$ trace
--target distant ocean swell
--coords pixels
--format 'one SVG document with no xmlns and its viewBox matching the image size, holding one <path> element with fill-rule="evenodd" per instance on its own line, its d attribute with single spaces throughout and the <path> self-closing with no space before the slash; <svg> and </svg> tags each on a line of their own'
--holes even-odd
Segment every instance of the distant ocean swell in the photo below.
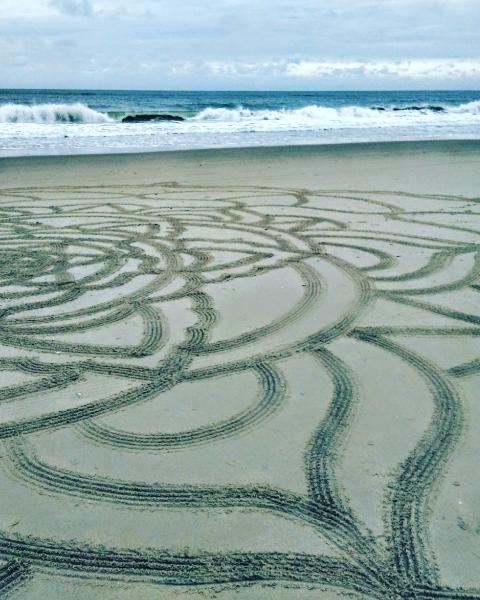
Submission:
<svg viewBox="0 0 480 600">
<path fill-rule="evenodd" d="M 0 105 L 0 123 L 71 124 L 114 124 L 129 121 L 137 123 L 148 122 L 175 122 L 184 121 L 192 123 L 222 123 L 257 125 L 262 130 L 269 129 L 269 125 L 276 129 L 280 126 L 297 128 L 304 126 L 310 128 L 331 128 L 365 126 L 370 127 L 388 127 L 412 123 L 452 120 L 459 123 L 465 120 L 480 118 L 480 100 L 457 105 L 436 105 L 364 106 L 355 106 L 331 107 L 313 104 L 300 108 L 287 108 L 279 110 L 258 109 L 254 110 L 240 106 L 233 108 L 206 108 L 192 115 L 172 114 L 163 112 L 144 114 L 135 111 L 113 112 L 95 110 L 81 103 L 69 104 L 42 104 L 32 105 L 11 103 Z"/>
</svg>

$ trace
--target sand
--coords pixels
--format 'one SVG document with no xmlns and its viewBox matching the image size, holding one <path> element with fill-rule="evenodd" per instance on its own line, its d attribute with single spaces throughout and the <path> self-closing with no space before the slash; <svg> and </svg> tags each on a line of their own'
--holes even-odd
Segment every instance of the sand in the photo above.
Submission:
<svg viewBox="0 0 480 600">
<path fill-rule="evenodd" d="M 480 486 L 478 482 L 480 350 L 480 142 L 426 142 L 131 155 L 5 159 L 0 160 L 0 594 L 23 599 L 138 599 L 303 600 L 345 598 L 480 598 Z"/>
</svg>

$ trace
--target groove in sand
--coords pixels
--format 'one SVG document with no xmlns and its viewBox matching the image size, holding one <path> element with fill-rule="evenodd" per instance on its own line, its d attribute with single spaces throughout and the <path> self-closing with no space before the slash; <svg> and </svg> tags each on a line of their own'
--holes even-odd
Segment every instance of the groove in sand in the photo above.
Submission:
<svg viewBox="0 0 480 600">
<path fill-rule="evenodd" d="M 441 369 L 427 357 L 396 342 L 401 336 L 479 336 L 480 315 L 435 304 L 435 294 L 480 289 L 479 230 L 455 225 L 458 215 L 470 215 L 480 200 L 447 196 L 419 196 L 397 192 L 365 192 L 247 187 L 209 187 L 162 184 L 148 186 L 27 188 L 0 191 L 0 373 L 16 372 L 27 380 L 0 388 L 0 434 L 6 451 L 0 462 L 7 477 L 26 488 L 54 497 L 127 510 L 174 510 L 213 511 L 237 509 L 272 513 L 311 529 L 336 552 L 335 556 L 274 552 L 179 551 L 162 547 L 138 550 L 100 545 L 88 540 L 40 536 L 3 529 L 0 539 L 0 595 L 15 594 L 37 569 L 79 577 L 150 581 L 167 586 L 223 585 L 233 588 L 255 582 L 298 583 L 381 599 L 480 599 L 480 589 L 454 589 L 444 584 L 429 534 L 435 491 L 462 434 L 464 421 L 459 380 L 480 372 L 478 357 Z M 206 447 L 222 453 L 235 438 L 258 434 L 278 417 L 290 399 L 291 381 L 283 374 L 282 363 L 294 355 L 309 355 L 330 379 L 333 391 L 323 418 L 313 425 L 303 448 L 304 494 L 252 480 L 251 485 L 175 484 L 160 478 L 154 483 L 133 477 L 100 474 L 54 464 L 42 456 L 41 441 L 57 430 L 73 429 L 90 451 L 110 452 L 115 461 L 123 453 L 159 457 Z M 429 427 L 385 483 L 385 540 L 377 540 L 355 512 L 336 478 L 337 464 L 363 397 L 356 373 L 328 347 L 331 341 L 350 336 L 375 347 L 412 367 L 427 384 L 432 411 Z M 185 381 L 192 385 L 245 371 L 256 374 L 259 391 L 247 407 L 215 422 L 174 432 L 139 433 L 107 425 L 101 418 L 155 398 Z M 279 273 L 289 268 L 302 278 L 302 296 L 280 315 L 275 312 L 275 294 L 283 293 L 281 276 L 273 280 L 271 318 L 262 325 L 251 325 L 245 311 L 242 333 L 211 342 L 213 332 L 223 316 L 216 306 L 215 285 L 233 294 L 242 279 L 262 280 L 262 273 Z M 375 315 L 377 297 L 392 305 L 423 311 L 425 322 L 415 317 L 403 324 L 364 325 L 364 315 Z M 84 400 L 46 412 L 40 402 L 32 416 L 15 419 L 15 407 L 46 391 L 69 393 Z M 86 375 L 101 375 L 123 380 L 129 389 L 89 401 Z M 162 310 L 168 303 L 181 319 L 184 301 L 194 321 L 184 327 L 182 341 L 171 342 L 169 321 Z M 334 267 L 343 274 L 351 299 L 333 310 L 327 299 Z M 455 278 L 448 270 L 453 260 L 476 252 L 471 270 Z M 118 333 L 128 320 L 138 328 L 136 341 Z M 422 248 L 425 264 L 412 268 L 407 258 Z M 299 334 L 285 343 L 278 335 L 287 327 Z M 245 348 L 249 351 L 236 361 L 231 352 Z M 442 215 L 442 224 L 434 222 L 435 206 Z M 256 298 L 244 300 L 254 312 Z M 303 333 L 299 323 L 309 323 L 308 333 Z M 401 228 L 387 233 L 390 222 Z M 222 251 L 232 257 L 221 263 Z M 359 252 L 371 259 L 367 267 Z"/>
</svg>

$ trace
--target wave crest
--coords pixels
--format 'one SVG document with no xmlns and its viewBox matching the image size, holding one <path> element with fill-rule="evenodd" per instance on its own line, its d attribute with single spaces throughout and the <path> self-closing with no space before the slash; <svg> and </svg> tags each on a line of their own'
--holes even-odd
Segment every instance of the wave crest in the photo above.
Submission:
<svg viewBox="0 0 480 600">
<path fill-rule="evenodd" d="M 5 123 L 36 123 L 43 124 L 66 123 L 105 123 L 114 121 L 108 115 L 94 110 L 80 103 L 74 104 L 42 104 L 36 105 L 8 104 L 0 105 L 0 122 Z"/>
<path fill-rule="evenodd" d="M 332 107 L 317 105 L 310 105 L 302 108 L 273 110 L 253 110 L 239 106 L 235 108 L 206 108 L 190 119 L 191 121 L 208 122 L 226 122 L 235 123 L 245 121 L 274 121 L 287 123 L 293 126 L 310 125 L 366 125 L 373 125 L 380 126 L 385 125 L 404 124 L 408 121 L 423 119 L 433 120 L 443 116 L 461 114 L 475 116 L 480 114 L 480 101 L 473 101 L 468 103 L 455 106 L 449 105 L 378 106 L 366 107 L 353 105 L 340 107 Z"/>
<path fill-rule="evenodd" d="M 467 113 L 476 115 L 480 115 L 480 100 L 475 100 L 477 101 L 472 101 L 467 103 L 461 104 L 453 109 L 452 112 L 456 112 Z"/>
</svg>

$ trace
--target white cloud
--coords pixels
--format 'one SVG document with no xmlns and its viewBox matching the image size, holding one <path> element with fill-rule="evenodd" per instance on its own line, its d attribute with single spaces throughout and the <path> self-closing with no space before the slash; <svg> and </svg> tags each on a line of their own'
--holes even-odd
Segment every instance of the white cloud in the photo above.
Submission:
<svg viewBox="0 0 480 600">
<path fill-rule="evenodd" d="M 380 60 L 376 61 L 327 61 L 321 60 L 277 61 L 251 61 L 247 62 L 239 61 L 210 61 L 195 64 L 189 63 L 184 72 L 190 74 L 196 72 L 200 74 L 205 73 L 214 77 L 239 77 L 243 78 L 251 76 L 278 77 L 321 80 L 327 78 L 340 78 L 363 77 L 371 79 L 391 78 L 418 80 L 442 80 L 468 78 L 480 78 L 480 59 L 421 59 L 397 61 Z M 175 72 L 180 73 L 181 69 L 176 68 Z"/>
<path fill-rule="evenodd" d="M 286 65 L 285 72 L 287 76 L 306 78 L 315 78 L 335 76 L 345 76 L 362 74 L 369 77 L 395 77 L 411 79 L 442 79 L 480 77 L 480 59 L 416 59 L 414 60 L 392 61 L 344 61 L 346 62 L 305 60 Z"/>
</svg>

